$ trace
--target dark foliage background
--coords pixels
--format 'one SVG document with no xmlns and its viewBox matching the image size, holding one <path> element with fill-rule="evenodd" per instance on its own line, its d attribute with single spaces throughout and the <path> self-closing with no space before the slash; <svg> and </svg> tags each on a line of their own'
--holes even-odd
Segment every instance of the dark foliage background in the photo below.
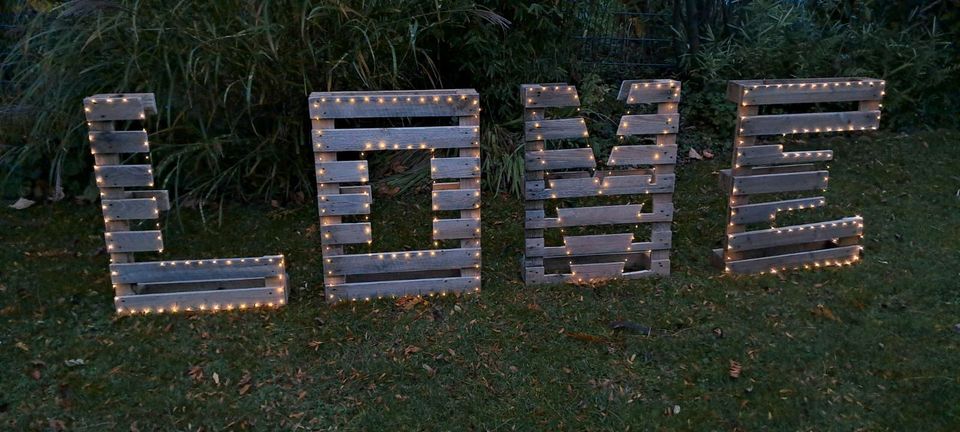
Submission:
<svg viewBox="0 0 960 432">
<path fill-rule="evenodd" d="M 871 76 L 888 80 L 884 129 L 960 127 L 957 47 L 953 42 L 960 30 L 959 1 L 717 0 L 466 1 L 273 1 L 226 0 L 214 2 L 76 0 L 6 2 L 0 14 L 0 122 L 0 172 L 4 196 L 49 197 L 59 183 L 67 196 L 95 198 L 80 101 L 89 94 L 120 91 L 156 93 L 161 112 L 149 127 L 159 182 L 182 200 L 219 198 L 292 201 L 310 200 L 313 187 L 305 96 L 311 91 L 334 90 L 474 87 L 482 94 L 485 188 L 519 195 L 523 168 L 517 88 L 520 83 L 565 81 L 579 85 L 594 135 L 590 144 L 601 150 L 612 142 L 608 127 L 619 109 L 612 96 L 622 78 L 674 77 L 684 80 L 682 146 L 723 152 L 728 145 L 733 109 L 722 96 L 727 79 L 835 76 Z M 591 35 L 599 24 L 617 28 L 616 12 L 659 11 L 671 18 L 664 28 L 673 40 L 668 69 L 595 63 L 583 57 L 578 36 Z M 423 173 L 408 169 L 384 181 L 407 191 Z M 628 31 L 645 33 L 660 24 L 639 20 Z"/>
</svg>

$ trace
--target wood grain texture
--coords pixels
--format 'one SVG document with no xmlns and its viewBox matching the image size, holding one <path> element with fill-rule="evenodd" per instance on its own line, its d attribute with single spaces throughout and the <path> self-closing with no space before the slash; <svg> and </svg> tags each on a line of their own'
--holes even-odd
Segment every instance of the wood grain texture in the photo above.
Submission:
<svg viewBox="0 0 960 432">
<path fill-rule="evenodd" d="M 321 230 L 322 240 L 324 244 L 360 244 L 367 243 L 372 241 L 372 229 L 370 223 L 341 223 L 337 224 L 322 225 Z"/>
<path fill-rule="evenodd" d="M 99 165 L 95 167 L 95 171 L 98 187 L 152 187 L 154 181 L 152 173 L 152 167 L 149 165 Z"/>
<path fill-rule="evenodd" d="M 159 209 L 157 200 L 152 198 L 143 198 L 139 199 L 128 199 L 110 200 L 106 199 L 101 202 L 101 205 L 104 217 L 108 220 L 140 220 L 155 219 L 159 218 Z"/>
<path fill-rule="evenodd" d="M 475 266 L 480 264 L 480 248 L 471 249 L 442 249 L 343 255 L 336 255 L 324 256 L 324 271 L 336 274 L 364 274 L 397 273 L 436 270 L 456 269 Z"/>
<path fill-rule="evenodd" d="M 369 177 L 368 162 L 364 160 L 360 161 L 344 161 L 322 162 L 316 163 L 316 175 L 318 183 L 335 183 L 358 182 L 367 182 Z"/>
<path fill-rule="evenodd" d="M 575 86 L 571 86 L 564 83 L 556 83 L 552 84 L 525 84 L 521 86 L 521 97 L 525 108 L 575 107 L 580 106 L 579 98 L 577 90 Z"/>
<path fill-rule="evenodd" d="M 581 139 L 589 136 L 586 124 L 584 119 L 579 117 L 570 118 L 529 121 L 525 122 L 525 136 L 527 141 L 557 140 L 568 139 Z"/>
<path fill-rule="evenodd" d="M 90 147 L 93 154 L 109 154 L 113 153 L 120 154 L 148 153 L 150 149 L 146 131 L 90 131 L 88 137 Z"/>
<path fill-rule="evenodd" d="M 640 135 L 671 134 L 677 133 L 679 125 L 679 114 L 644 114 L 640 115 L 626 115 L 622 116 L 616 134 L 621 136 Z"/>
<path fill-rule="evenodd" d="M 548 180 L 548 187 L 540 190 L 537 189 L 544 186 L 536 182 L 526 182 L 526 193 L 527 199 L 548 199 L 623 195 L 673 192 L 675 178 L 673 174 L 658 176 L 656 183 L 652 183 L 653 177 L 648 175 L 629 175 Z"/>
<path fill-rule="evenodd" d="M 825 171 L 802 172 L 743 176 L 733 178 L 733 196 L 771 193 L 822 190 L 827 188 L 829 172 Z"/>
<path fill-rule="evenodd" d="M 821 196 L 815 197 L 785 200 L 734 206 L 730 208 L 731 214 L 730 221 L 736 224 L 747 224 L 774 220 L 779 212 L 799 210 L 816 208 L 825 205 L 825 198 Z"/>
<path fill-rule="evenodd" d="M 480 204 L 480 191 L 476 189 L 454 189 L 452 190 L 440 190 L 432 192 L 432 204 L 433 210 L 438 211 L 461 210 L 478 208 Z"/>
<path fill-rule="evenodd" d="M 858 260 L 861 248 L 860 246 L 846 246 L 834 248 L 779 255 L 749 259 L 729 261 L 725 264 L 729 271 L 735 273 L 750 273 L 765 272 L 773 270 L 781 270 L 785 268 L 794 268 L 804 266 L 816 267 L 824 265 L 832 265 L 837 262 L 846 263 Z"/>
<path fill-rule="evenodd" d="M 479 147 L 479 128 L 467 126 L 433 126 L 427 127 L 367 128 L 314 130 L 313 136 L 314 150 L 325 152 L 352 151 L 405 150 L 422 149 L 462 148 Z"/>
<path fill-rule="evenodd" d="M 136 199 L 155 199 L 157 203 L 157 206 L 160 211 L 166 211 L 170 210 L 170 205 L 168 191 L 164 190 L 136 190 L 132 191 L 125 191 L 125 195 L 129 198 Z"/>
<path fill-rule="evenodd" d="M 264 287 L 256 288 L 191 291 L 188 286 L 179 288 L 188 291 L 169 293 L 116 296 L 115 303 L 118 313 L 144 313 L 151 312 L 155 313 L 187 311 L 212 311 L 281 306 L 286 303 L 287 295 L 283 280 L 267 282 Z"/>
<path fill-rule="evenodd" d="M 525 163 L 529 165 L 535 166 L 543 170 L 548 170 L 578 168 L 587 168 L 592 169 L 596 167 L 596 162 L 591 148 L 578 148 L 574 149 L 541 150 L 525 153 Z"/>
<path fill-rule="evenodd" d="M 101 122 L 106 121 L 141 120 L 146 119 L 146 111 L 143 101 L 138 97 L 95 97 L 89 97 L 84 99 L 84 109 L 86 120 L 89 122 L 97 121 Z"/>
<path fill-rule="evenodd" d="M 797 164 L 830 161 L 833 157 L 833 152 L 829 150 L 802 151 L 784 152 L 782 145 L 763 145 L 746 147 L 738 150 L 737 162 L 741 167 L 750 166 L 777 165 Z"/>
<path fill-rule="evenodd" d="M 468 218 L 461 218 L 457 219 L 438 219 L 433 222 L 433 240 L 464 239 L 480 238 L 480 224 L 479 220 Z"/>
<path fill-rule="evenodd" d="M 318 205 L 319 211 L 322 216 L 332 216 L 353 215 L 370 214 L 370 209 L 372 201 L 372 196 L 368 193 L 363 193 L 359 194 L 345 194 L 323 195 L 318 196 Z"/>
<path fill-rule="evenodd" d="M 728 85 L 728 99 L 736 103 L 744 105 L 761 105 L 834 102 L 874 100 L 880 100 L 886 83 L 880 79 L 866 78 L 812 78 L 810 79 L 764 80 L 748 80 L 730 81 Z"/>
<path fill-rule="evenodd" d="M 727 243 L 729 247 L 739 251 L 746 250 L 770 248 L 779 246 L 827 241 L 847 237 L 856 237 L 862 234 L 863 218 L 854 217 L 837 220 L 773 228 L 769 229 L 749 231 L 732 234 Z"/>
<path fill-rule="evenodd" d="M 447 158 L 431 158 L 431 179 L 449 179 L 472 178 L 480 176 L 480 157 L 449 157 Z"/>
<path fill-rule="evenodd" d="M 880 117 L 880 111 L 851 111 L 845 112 L 790 114 L 751 116 L 741 119 L 739 133 L 743 136 L 753 136 L 783 134 L 814 133 L 871 130 L 878 129 Z"/>
<path fill-rule="evenodd" d="M 110 264 L 112 283 L 139 283 L 186 282 L 196 280 L 235 279 L 248 278 L 266 278 L 280 276 L 283 272 L 283 256 L 266 256 L 262 257 L 191 260 L 167 261 L 132 263 Z"/>
<path fill-rule="evenodd" d="M 147 231 L 115 231 L 105 233 L 105 241 L 108 252 L 112 253 L 135 252 L 144 252 L 151 251 L 158 252 L 163 250 L 163 244 L 161 232 L 157 230 L 151 230 Z"/>
<path fill-rule="evenodd" d="M 606 165 L 613 166 L 648 165 L 661 164 L 676 164 L 677 145 L 666 145 L 662 146 L 654 145 L 626 145 L 626 146 L 613 146 Z"/>
<path fill-rule="evenodd" d="M 411 279 L 376 282 L 346 283 L 337 286 L 340 297 L 351 300 L 368 300 L 385 297 L 426 295 L 440 293 L 455 293 L 479 290 L 481 282 L 479 277 L 453 277 L 447 278 Z"/>
<path fill-rule="evenodd" d="M 657 79 L 652 80 L 624 80 L 621 85 L 618 95 L 618 99 L 628 105 L 638 104 L 661 103 L 676 103 L 680 102 L 681 85 L 680 81 Z"/>
<path fill-rule="evenodd" d="M 312 92 L 309 99 L 310 118 L 321 119 L 354 118 L 436 117 L 474 116 L 480 112 L 479 95 L 473 90 L 456 89 L 448 90 L 379 91 L 375 92 Z"/>
</svg>

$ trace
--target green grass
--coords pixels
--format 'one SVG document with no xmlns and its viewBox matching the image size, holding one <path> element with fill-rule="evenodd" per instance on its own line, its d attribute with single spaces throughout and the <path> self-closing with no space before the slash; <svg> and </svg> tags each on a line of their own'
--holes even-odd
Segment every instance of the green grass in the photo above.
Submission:
<svg viewBox="0 0 960 432">
<path fill-rule="evenodd" d="M 693 163 L 679 168 L 673 275 L 669 279 L 610 283 L 594 287 L 524 287 L 518 276 L 522 242 L 522 204 L 512 197 L 484 197 L 484 291 L 478 296 L 440 298 L 406 310 L 389 301 L 326 306 L 322 296 L 321 260 L 314 205 L 288 210 L 231 205 L 223 209 L 223 225 L 203 224 L 197 209 L 173 213 L 165 220 L 167 256 L 187 259 L 286 253 L 291 286 L 290 306 L 277 311 L 114 318 L 99 208 L 92 205 L 39 205 L 23 211 L 0 210 L 0 430 L 51 429 L 63 424 L 70 430 L 158 430 L 441 429 L 492 429 L 927 430 L 960 429 L 960 335 L 953 326 L 960 321 L 960 159 L 959 132 L 940 132 L 822 140 L 816 144 L 836 150 L 827 208 L 820 214 L 863 215 L 866 221 L 866 259 L 853 267 L 759 276 L 722 276 L 707 265 L 708 250 L 722 237 L 723 203 L 714 174 L 728 159 Z M 392 220 L 393 238 L 377 239 L 385 248 L 419 244 L 401 228 L 411 223 L 426 236 L 429 210 L 414 199 L 385 204 L 383 220 Z M 653 328 L 652 335 L 610 330 L 613 320 L 630 320 Z M 739 379 L 728 376 L 731 359 L 743 365 Z M 68 359 L 84 359 L 84 366 L 66 366 Z"/>
</svg>

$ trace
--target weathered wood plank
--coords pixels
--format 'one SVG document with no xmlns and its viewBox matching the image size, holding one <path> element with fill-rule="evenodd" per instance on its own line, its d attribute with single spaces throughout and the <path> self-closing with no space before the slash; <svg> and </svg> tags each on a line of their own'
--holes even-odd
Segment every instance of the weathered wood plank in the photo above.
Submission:
<svg viewBox="0 0 960 432">
<path fill-rule="evenodd" d="M 310 117 L 316 119 L 355 118 L 427 117 L 440 117 L 473 116 L 479 113 L 479 95 L 473 90 L 458 89 L 454 90 L 433 90 L 362 92 L 312 92 L 309 98 Z"/>
<path fill-rule="evenodd" d="M 136 199 L 154 199 L 157 203 L 157 208 L 161 211 L 166 211 L 170 210 L 170 205 L 168 191 L 164 190 L 136 190 L 132 191 L 124 191 L 129 198 Z"/>
<path fill-rule="evenodd" d="M 199 280 L 257 278 L 277 277 L 283 274 L 283 256 L 266 256 L 262 257 L 168 261 L 114 264 L 110 265 L 112 283 L 129 283 L 134 284 L 151 283 L 184 282 Z"/>
<path fill-rule="evenodd" d="M 270 282 L 262 288 L 192 291 L 152 294 L 144 294 L 117 296 L 115 302 L 118 313 L 155 313 L 193 311 L 212 311 L 281 306 L 285 304 L 287 299 L 285 285 L 281 279 L 275 282 Z"/>
<path fill-rule="evenodd" d="M 527 199 L 549 199 L 583 197 L 608 195 L 609 196 L 651 193 L 664 193 L 673 191 L 675 179 L 674 174 L 658 175 L 656 183 L 651 183 L 654 177 L 647 175 L 610 175 L 603 177 L 574 178 L 549 180 L 550 188 L 538 189 L 543 187 L 542 182 L 527 182 L 525 190 Z"/>
<path fill-rule="evenodd" d="M 152 167 L 149 165 L 101 165 L 94 167 L 98 186 L 102 188 L 107 187 L 153 187 Z"/>
<path fill-rule="evenodd" d="M 86 119 L 88 122 L 97 121 L 107 121 L 140 120 L 145 119 L 146 108 L 140 97 L 129 97 L 123 96 L 119 97 L 93 96 L 84 99 L 83 105 Z"/>
<path fill-rule="evenodd" d="M 525 84 L 521 86 L 521 95 L 523 99 L 525 108 L 575 107 L 580 106 L 579 98 L 576 87 L 568 85 L 564 83 L 558 83 L 554 84 Z"/>
<path fill-rule="evenodd" d="M 727 243 L 730 248 L 740 251 L 766 248 L 779 246 L 826 241 L 847 237 L 852 237 L 862 235 L 863 219 L 858 217 L 830 221 L 743 232 L 730 235 Z"/>
<path fill-rule="evenodd" d="M 588 137 L 589 135 L 584 119 L 579 117 L 547 120 L 538 120 L 525 122 L 525 141 L 561 140 L 562 139 L 576 139 Z"/>
<path fill-rule="evenodd" d="M 548 170 L 578 168 L 595 168 L 596 164 L 592 148 L 587 148 L 544 150 L 526 152 L 525 159 L 528 169 Z"/>
<path fill-rule="evenodd" d="M 357 244 L 368 243 L 372 241 L 372 229 L 370 223 L 341 223 L 335 224 L 322 225 L 321 230 L 324 244 Z"/>
<path fill-rule="evenodd" d="M 314 130 L 313 136 L 314 150 L 318 152 L 398 150 L 424 149 L 461 148 L 479 147 L 479 128 L 470 126 L 434 126 L 430 127 L 365 128 L 343 129 L 326 129 Z"/>
<path fill-rule="evenodd" d="M 749 116 L 741 119 L 739 132 L 741 136 L 753 136 L 783 134 L 834 132 L 865 130 L 875 130 L 879 125 L 880 111 L 850 111 L 844 112 L 790 114 Z"/>
<path fill-rule="evenodd" d="M 730 208 L 731 214 L 730 221 L 736 224 L 746 224 L 774 220 L 778 212 L 810 209 L 825 205 L 825 199 L 821 196 L 816 197 L 795 199 L 734 206 Z"/>
<path fill-rule="evenodd" d="M 621 85 L 618 95 L 618 99 L 629 105 L 636 104 L 680 102 L 681 85 L 679 81 L 669 80 L 624 80 Z"/>
<path fill-rule="evenodd" d="M 636 135 L 665 134 L 673 134 L 677 133 L 680 118 L 678 114 L 643 114 L 641 115 L 626 115 L 622 116 L 616 134 L 621 136 Z"/>
<path fill-rule="evenodd" d="M 433 221 L 433 239 L 436 240 L 480 238 L 480 224 L 479 220 L 470 218 L 461 218 L 459 219 L 438 219 Z"/>
<path fill-rule="evenodd" d="M 141 199 L 122 199 L 116 200 L 104 199 L 101 203 L 103 213 L 105 220 L 133 220 L 156 219 L 159 217 L 159 210 L 157 200 L 152 198 L 143 198 Z"/>
<path fill-rule="evenodd" d="M 851 263 L 859 258 L 861 246 L 846 246 L 842 247 L 765 257 L 725 262 L 727 270 L 734 273 L 753 273 L 805 266 L 816 267 L 840 263 Z"/>
<path fill-rule="evenodd" d="M 365 274 L 394 273 L 437 270 L 446 270 L 480 266 L 480 248 L 448 249 L 409 251 L 403 252 L 338 255 L 324 256 L 324 272 L 336 274 Z"/>
<path fill-rule="evenodd" d="M 480 202 L 480 191 L 476 189 L 454 189 L 450 190 L 437 190 L 432 193 L 432 206 L 434 211 L 462 210 L 479 208 Z"/>
<path fill-rule="evenodd" d="M 815 79 L 797 80 L 758 80 L 736 81 L 731 82 L 733 98 L 734 102 L 744 105 L 761 105 L 832 102 L 875 100 L 881 100 L 885 82 L 875 79 L 847 79 L 841 78 L 820 80 Z"/>
<path fill-rule="evenodd" d="M 88 138 L 92 154 L 121 154 L 146 153 L 150 151 L 148 139 L 146 131 L 89 131 Z"/>
<path fill-rule="evenodd" d="M 737 164 L 742 167 L 764 165 L 779 165 L 805 163 L 828 161 L 832 160 L 833 154 L 831 150 L 798 151 L 790 152 L 783 152 L 783 145 L 762 145 L 760 146 L 753 146 L 743 147 L 738 150 Z"/>
<path fill-rule="evenodd" d="M 580 264 L 574 264 L 570 265 L 571 271 L 568 280 L 575 283 L 594 282 L 609 279 L 618 278 L 622 276 L 624 268 L 624 262 Z"/>
<path fill-rule="evenodd" d="M 564 208 L 558 209 L 558 216 L 561 227 L 567 227 L 593 225 L 626 224 L 652 222 L 668 222 L 672 220 L 673 210 L 673 204 L 654 205 L 653 213 L 642 213 L 643 205 L 624 205 Z"/>
<path fill-rule="evenodd" d="M 145 113 L 153 115 L 158 113 L 155 96 L 154 93 L 103 93 L 101 94 L 96 94 L 89 97 L 92 99 L 96 99 L 101 100 L 109 98 L 118 99 L 126 98 L 131 99 L 139 99 L 144 109 Z"/>
<path fill-rule="evenodd" d="M 775 174 L 740 176 L 733 178 L 733 195 L 737 196 L 741 195 L 816 190 L 823 190 L 827 187 L 829 172 L 824 170 L 820 171 Z"/>
<path fill-rule="evenodd" d="M 346 283 L 337 285 L 340 299 L 367 300 L 389 296 L 407 296 L 426 295 L 440 293 L 451 293 L 473 291 L 479 291 L 481 282 L 479 276 L 440 278 L 395 280 L 374 282 Z"/>
<path fill-rule="evenodd" d="M 664 164 L 676 164 L 677 145 L 629 145 L 625 146 L 613 146 L 606 165 L 615 166 L 643 165 Z"/>
<path fill-rule="evenodd" d="M 614 234 L 589 235 L 573 236 L 563 236 L 564 245 L 562 248 L 566 255 L 585 255 L 615 253 L 621 253 L 629 251 L 633 238 L 633 233 L 618 233 Z"/>
<path fill-rule="evenodd" d="M 370 193 L 360 193 L 358 194 L 345 194 L 323 195 L 318 196 L 318 206 L 321 216 L 334 216 L 349 215 L 370 214 L 370 208 L 372 201 Z"/>
<path fill-rule="evenodd" d="M 431 158 L 431 179 L 449 179 L 474 178 L 480 176 L 480 157 L 449 157 L 447 158 Z"/>
<path fill-rule="evenodd" d="M 163 245 L 161 232 L 157 230 L 150 230 L 148 231 L 117 231 L 105 233 L 106 246 L 109 253 L 139 252 L 154 251 L 163 251 Z"/>
<path fill-rule="evenodd" d="M 316 163 L 316 174 L 318 183 L 334 183 L 357 182 L 367 182 L 369 173 L 368 170 L 368 162 L 364 160 L 360 161 L 342 161 L 322 162 Z"/>
</svg>

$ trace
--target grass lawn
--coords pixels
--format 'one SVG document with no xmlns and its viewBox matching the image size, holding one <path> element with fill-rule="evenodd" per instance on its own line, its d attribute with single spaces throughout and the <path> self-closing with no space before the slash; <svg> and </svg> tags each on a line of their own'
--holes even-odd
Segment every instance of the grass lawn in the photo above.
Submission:
<svg viewBox="0 0 960 432">
<path fill-rule="evenodd" d="M 315 205 L 286 209 L 232 205 L 216 211 L 181 210 L 164 219 L 166 257 L 188 259 L 286 254 L 290 278 L 290 306 L 272 311 L 114 317 L 99 207 L 70 204 L 38 205 L 23 211 L 0 208 L 0 430 L 250 430 L 377 429 L 500 430 L 666 429 L 727 430 L 960 430 L 960 297 L 960 132 L 941 131 L 823 139 L 809 145 L 836 150 L 826 208 L 803 215 L 808 222 L 858 214 L 865 217 L 865 260 L 851 267 L 758 276 L 723 276 L 708 265 L 708 253 L 721 239 L 725 205 L 714 172 L 728 164 L 729 157 L 679 166 L 672 277 L 589 286 L 524 286 L 518 275 L 523 242 L 522 203 L 516 198 L 486 196 L 483 212 L 484 291 L 478 295 L 439 298 L 409 306 L 387 300 L 329 306 L 323 301 L 321 260 Z M 426 196 L 384 204 L 373 231 L 393 233 L 376 241 L 386 249 L 419 247 L 430 231 Z M 609 328 L 614 320 L 628 320 L 651 328 L 650 334 Z M 743 366 L 738 378 L 730 377 L 731 360 Z"/>
</svg>

